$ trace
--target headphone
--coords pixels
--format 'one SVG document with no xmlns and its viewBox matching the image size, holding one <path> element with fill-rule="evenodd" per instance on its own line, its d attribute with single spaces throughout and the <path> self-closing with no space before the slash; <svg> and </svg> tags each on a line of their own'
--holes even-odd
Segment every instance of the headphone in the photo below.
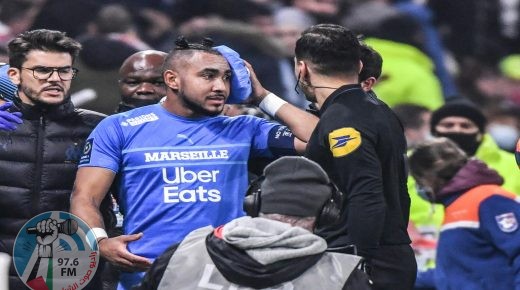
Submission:
<svg viewBox="0 0 520 290">
<path fill-rule="evenodd" d="M 343 194 L 334 183 L 331 182 L 328 184 L 332 191 L 331 195 L 327 200 L 318 214 L 315 228 L 331 225 L 339 221 L 341 214 L 341 206 L 343 202 Z M 247 215 L 253 217 L 258 217 L 260 212 L 261 200 L 261 183 L 265 180 L 265 176 L 261 175 L 250 183 L 245 196 L 243 204 L 243 208 Z"/>
</svg>

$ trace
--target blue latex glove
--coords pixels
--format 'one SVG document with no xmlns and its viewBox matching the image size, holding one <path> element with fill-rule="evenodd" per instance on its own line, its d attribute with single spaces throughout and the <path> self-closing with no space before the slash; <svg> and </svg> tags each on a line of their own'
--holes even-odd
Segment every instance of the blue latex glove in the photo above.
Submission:
<svg viewBox="0 0 520 290">
<path fill-rule="evenodd" d="M 21 112 L 12 112 L 6 111 L 13 106 L 13 102 L 6 102 L 6 103 L 0 106 L 0 130 L 14 131 L 16 129 L 17 125 L 18 124 L 22 124 L 22 121 L 23 122 L 21 118 L 22 114 Z"/>
<path fill-rule="evenodd" d="M 252 92 L 252 88 L 251 83 L 249 72 L 240 56 L 237 52 L 230 48 L 224 45 L 213 47 L 218 51 L 225 57 L 229 64 L 232 70 L 230 94 L 227 100 L 227 104 L 238 104 L 242 103 L 250 96 Z"/>
</svg>

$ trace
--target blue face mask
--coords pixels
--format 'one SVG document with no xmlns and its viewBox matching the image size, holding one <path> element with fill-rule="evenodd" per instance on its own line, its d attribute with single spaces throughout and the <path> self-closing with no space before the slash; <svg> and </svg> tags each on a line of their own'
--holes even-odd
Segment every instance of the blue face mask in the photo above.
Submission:
<svg viewBox="0 0 520 290">
<path fill-rule="evenodd" d="M 416 187 L 417 192 L 420 197 L 427 201 L 432 202 L 433 202 L 434 198 L 434 195 L 433 190 L 431 187 L 427 186 L 422 186 L 417 184 Z"/>
</svg>

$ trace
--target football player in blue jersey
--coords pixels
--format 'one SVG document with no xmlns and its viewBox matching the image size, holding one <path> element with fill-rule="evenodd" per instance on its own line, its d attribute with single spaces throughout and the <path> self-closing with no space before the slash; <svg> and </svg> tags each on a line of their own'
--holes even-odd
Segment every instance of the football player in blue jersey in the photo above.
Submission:
<svg viewBox="0 0 520 290">
<path fill-rule="evenodd" d="M 140 281 L 143 272 L 169 245 L 180 241 L 192 230 L 208 225 L 219 226 L 243 215 L 242 205 L 247 186 L 247 162 L 250 157 L 276 158 L 283 155 L 295 155 L 303 152 L 318 119 L 314 116 L 289 104 L 268 91 L 259 83 L 251 66 L 246 63 L 252 85 L 251 100 L 267 113 L 285 125 L 252 116 L 227 117 L 221 114 L 227 99 L 232 93 L 232 79 L 237 72 L 220 52 L 212 47 L 212 42 L 206 40 L 199 44 L 189 43 L 181 37 L 164 62 L 163 75 L 167 89 L 165 101 L 107 117 L 95 130 L 88 139 L 78 172 L 71 200 L 71 212 L 79 216 L 89 224 L 99 243 L 101 255 L 109 261 L 125 270 L 120 277 L 119 289 L 129 289 Z M 125 214 L 123 227 L 124 235 L 113 238 L 107 238 L 98 207 L 118 172 L 121 176 L 119 190 L 120 205 Z"/>
</svg>

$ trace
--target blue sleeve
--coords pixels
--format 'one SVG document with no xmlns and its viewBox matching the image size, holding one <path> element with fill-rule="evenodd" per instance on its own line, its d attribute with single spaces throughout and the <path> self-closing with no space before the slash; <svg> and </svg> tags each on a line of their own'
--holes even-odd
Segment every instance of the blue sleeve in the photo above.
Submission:
<svg viewBox="0 0 520 290">
<path fill-rule="evenodd" d="M 435 289 L 435 269 L 429 269 L 425 271 L 418 271 L 416 281 L 414 287 L 417 288 L 431 288 Z"/>
<path fill-rule="evenodd" d="M 119 170 L 122 159 L 122 143 L 123 138 L 118 121 L 115 117 L 110 116 L 101 121 L 96 127 L 90 135 L 87 140 L 83 151 L 83 155 L 80 160 L 79 167 L 102 167 L 113 171 L 117 173 Z"/>
<path fill-rule="evenodd" d="M 493 245 L 506 255 L 509 259 L 513 268 L 513 272 L 516 273 L 515 281 L 516 289 L 520 289 L 520 229 L 518 224 L 520 216 L 520 204 L 513 199 L 498 195 L 493 195 L 481 203 L 479 210 L 481 228 L 490 238 Z"/>
<path fill-rule="evenodd" d="M 251 156 L 254 157 L 268 157 L 266 158 L 278 157 L 288 155 L 297 155 L 294 145 L 294 139 L 295 137 L 288 127 L 281 125 L 277 123 L 258 118 L 259 119 L 255 127 L 255 132 L 253 138 Z"/>
</svg>

